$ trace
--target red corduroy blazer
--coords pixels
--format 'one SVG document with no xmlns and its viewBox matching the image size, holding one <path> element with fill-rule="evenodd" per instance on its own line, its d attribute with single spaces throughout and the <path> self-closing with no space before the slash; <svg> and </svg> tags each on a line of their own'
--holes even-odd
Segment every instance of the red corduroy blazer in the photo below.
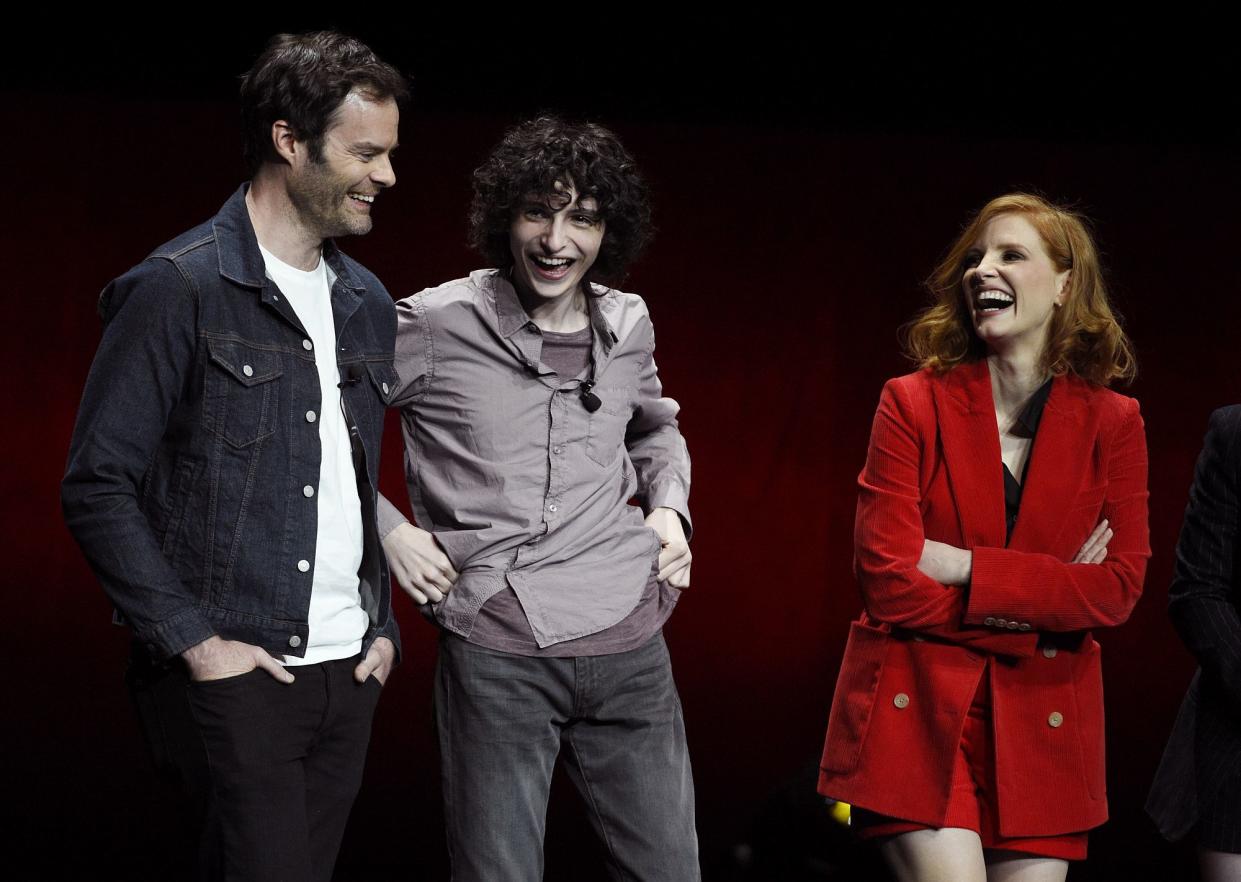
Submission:
<svg viewBox="0 0 1241 882">
<path fill-rule="evenodd" d="M 1141 593 L 1149 549 L 1146 443 L 1137 401 L 1067 375 L 1055 378 L 1031 452 L 1018 520 L 1007 547 L 1002 464 L 988 365 L 983 360 L 937 375 L 927 370 L 888 381 L 875 416 L 866 464 L 860 475 L 855 530 L 855 567 L 865 611 L 852 626 L 834 695 L 818 789 L 827 796 L 895 817 L 940 827 L 947 809 L 952 769 L 968 709 L 983 674 L 989 670 L 1001 835 L 1051 835 L 1088 829 L 1106 821 L 1103 699 L 1099 648 L 1089 629 L 1125 622 Z M 916 569 L 926 538 L 973 550 L 972 578 L 968 588 L 946 587 Z M 1115 531 L 1104 564 L 1068 563 L 1103 516 Z"/>
</svg>

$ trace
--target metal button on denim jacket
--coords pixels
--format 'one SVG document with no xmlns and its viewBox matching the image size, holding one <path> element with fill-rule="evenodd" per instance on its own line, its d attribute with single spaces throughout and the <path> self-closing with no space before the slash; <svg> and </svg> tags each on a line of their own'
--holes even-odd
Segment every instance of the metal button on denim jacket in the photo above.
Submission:
<svg viewBox="0 0 1241 882">
<path fill-rule="evenodd" d="M 171 656 L 214 634 L 255 643 L 277 654 L 302 655 L 306 642 L 318 512 L 312 491 L 319 479 L 320 448 L 317 426 L 321 394 L 312 345 L 291 307 L 268 278 L 246 210 L 243 186 L 211 221 L 173 240 L 106 288 L 99 301 L 106 328 L 87 381 L 61 493 L 67 522 L 119 612 L 155 657 Z M 397 381 L 391 365 L 395 328 L 393 303 L 378 279 L 327 242 L 323 254 L 336 276 L 332 293 L 343 404 L 355 443 L 355 467 L 363 510 L 364 550 L 360 579 L 361 601 L 372 622 L 363 647 L 382 634 L 397 642 L 386 567 L 376 533 L 374 515 L 384 409 Z"/>
</svg>

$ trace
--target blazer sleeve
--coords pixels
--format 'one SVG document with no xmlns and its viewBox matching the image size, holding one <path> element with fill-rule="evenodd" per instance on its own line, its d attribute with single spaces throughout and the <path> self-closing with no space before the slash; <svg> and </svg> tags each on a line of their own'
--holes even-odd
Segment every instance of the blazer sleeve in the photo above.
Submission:
<svg viewBox="0 0 1241 882">
<path fill-rule="evenodd" d="M 1121 624 L 1127 620 L 1141 594 L 1147 562 L 1150 556 L 1148 515 L 1147 452 L 1143 423 L 1136 400 L 1124 398 L 1125 408 L 1117 420 L 1107 452 L 1106 483 L 1102 512 L 1114 534 L 1102 564 L 1069 564 L 1053 554 L 1026 552 L 1005 548 L 975 548 L 965 622 L 979 623 L 989 616 L 1000 616 L 1030 624 L 1036 630 L 1067 632 Z"/>
<path fill-rule="evenodd" d="M 1169 610 L 1174 626 L 1205 672 L 1241 706 L 1241 623 L 1234 584 L 1238 520 L 1241 514 L 1238 496 L 1238 445 L 1241 441 L 1241 406 L 1217 410 L 1211 417 L 1202 451 L 1199 457 L 1176 551 L 1173 580 L 1169 593 Z"/>
<path fill-rule="evenodd" d="M 1037 636 L 1034 632 L 1013 633 L 963 625 L 965 601 L 963 589 L 943 585 L 925 575 L 917 567 L 925 541 L 920 483 L 923 432 L 934 432 L 933 425 L 920 430 L 916 420 L 917 409 L 894 380 L 884 386 L 874 420 L 866 463 L 859 477 L 859 492 L 854 534 L 856 574 L 867 614 L 876 620 L 936 637 L 986 653 L 1028 657 L 1036 650 Z"/>
</svg>

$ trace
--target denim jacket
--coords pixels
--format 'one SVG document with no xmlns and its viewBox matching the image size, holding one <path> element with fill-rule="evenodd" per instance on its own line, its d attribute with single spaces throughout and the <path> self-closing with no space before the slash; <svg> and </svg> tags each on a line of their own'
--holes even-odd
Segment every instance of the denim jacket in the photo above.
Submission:
<svg viewBox="0 0 1241 882">
<path fill-rule="evenodd" d="M 321 394 L 312 343 L 289 303 L 267 277 L 241 187 L 213 219 L 166 244 L 104 289 L 98 305 L 106 327 L 87 381 L 71 445 L 61 496 L 67 523 L 122 618 L 154 659 L 168 658 L 213 635 L 254 643 L 276 654 L 302 656 L 305 651 L 315 554 L 320 448 L 317 420 Z M 395 328 L 394 303 L 375 276 L 325 241 L 324 258 L 337 277 L 331 292 L 346 421 L 350 428 L 365 531 L 359 595 L 370 620 L 362 651 L 381 635 L 399 645 L 386 565 L 375 527 L 376 489 L 384 412 L 397 381 L 392 368 Z"/>
</svg>

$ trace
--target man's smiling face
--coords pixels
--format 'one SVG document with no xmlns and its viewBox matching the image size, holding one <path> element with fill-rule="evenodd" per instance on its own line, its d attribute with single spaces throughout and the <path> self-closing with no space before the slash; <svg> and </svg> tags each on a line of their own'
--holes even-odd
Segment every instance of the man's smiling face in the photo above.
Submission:
<svg viewBox="0 0 1241 882">
<path fill-rule="evenodd" d="M 289 177 L 289 196 L 302 222 L 324 239 L 344 235 L 361 235 L 370 231 L 372 224 L 371 211 L 376 194 L 396 183 L 390 158 L 397 145 L 399 114 L 396 102 L 391 99 L 375 101 L 354 90 L 342 102 L 323 138 L 320 158 L 299 160 Z"/>
<path fill-rule="evenodd" d="M 578 289 L 597 258 L 603 241 L 605 226 L 594 197 L 580 195 L 571 181 L 567 183 L 557 182 L 555 192 L 548 194 L 529 194 L 517 207 L 510 226 L 510 246 L 514 262 L 513 282 L 523 294 L 545 300 L 557 299 Z"/>
</svg>

